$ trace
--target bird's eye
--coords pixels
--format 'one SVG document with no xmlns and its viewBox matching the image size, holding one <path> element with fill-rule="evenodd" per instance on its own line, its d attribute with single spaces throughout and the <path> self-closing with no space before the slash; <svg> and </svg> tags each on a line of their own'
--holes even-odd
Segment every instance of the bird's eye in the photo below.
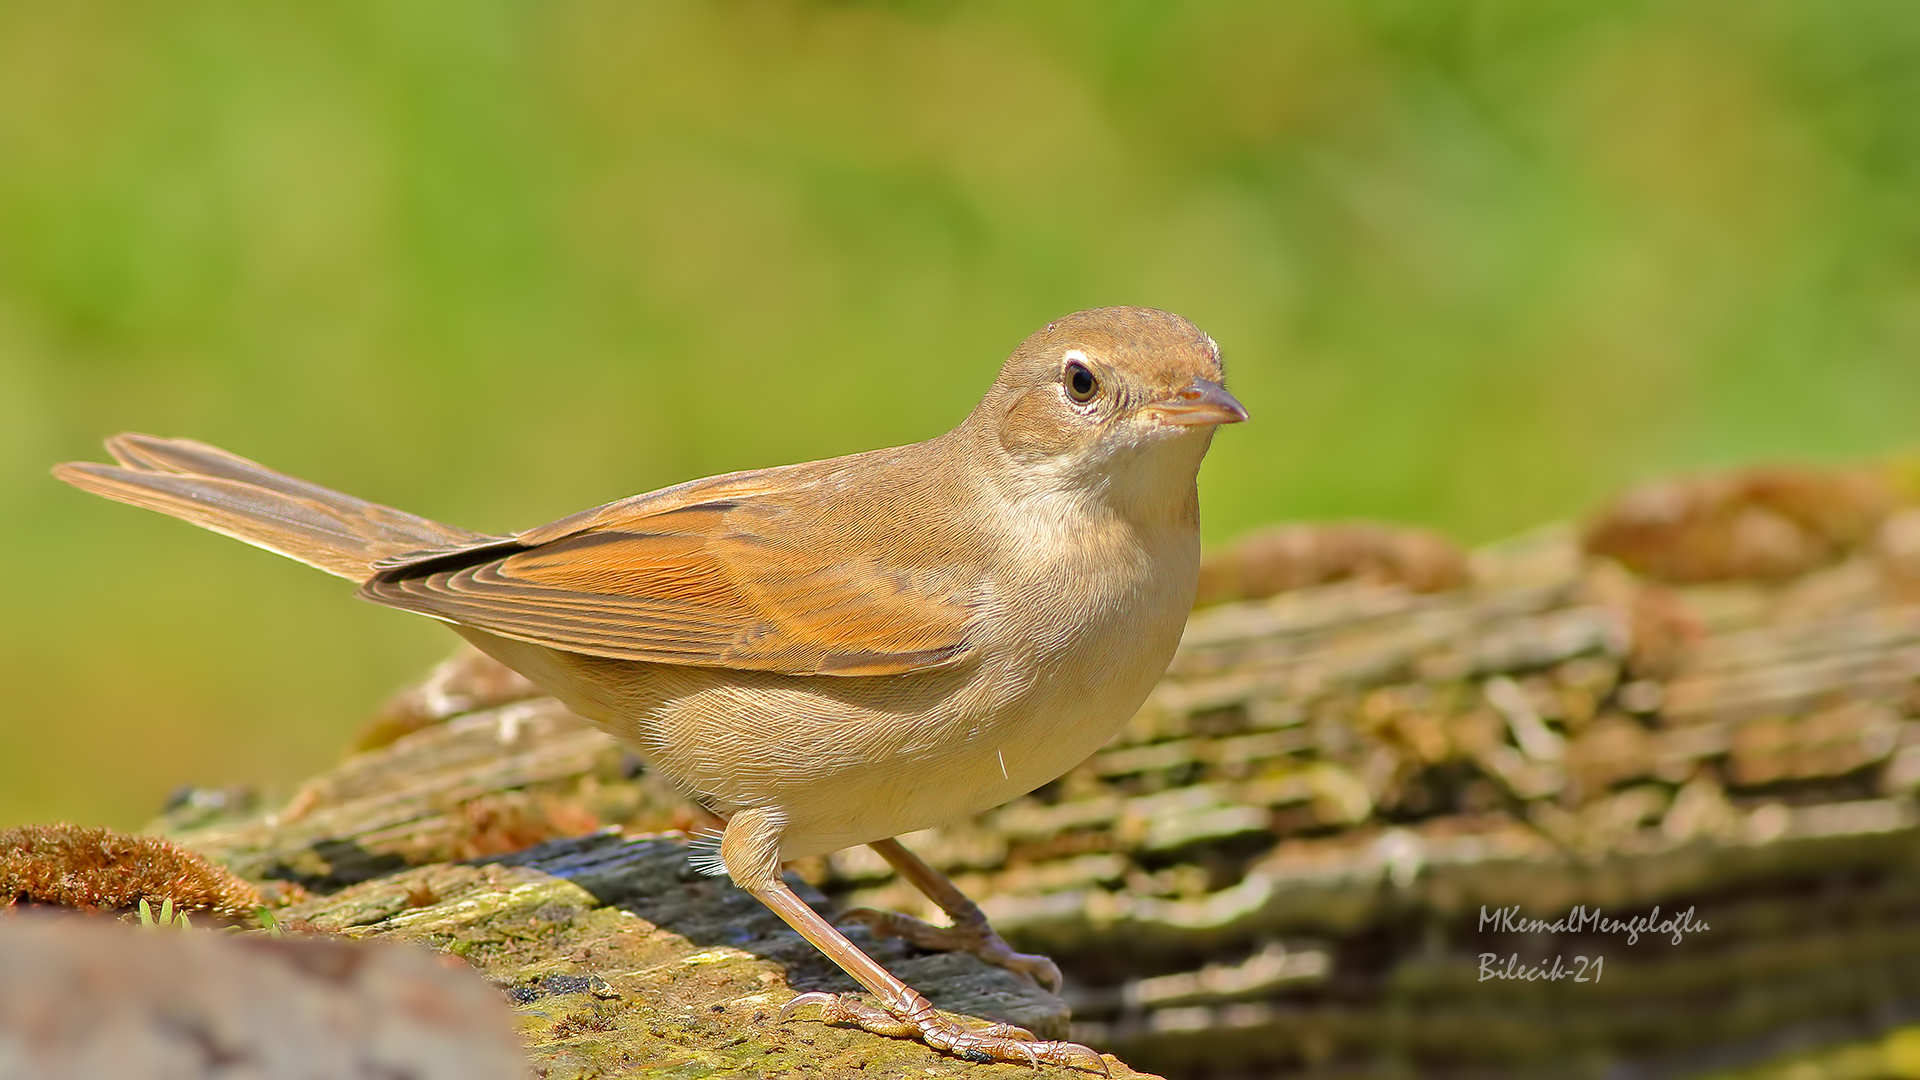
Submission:
<svg viewBox="0 0 1920 1080">
<path fill-rule="evenodd" d="M 1090 369 L 1083 363 L 1076 360 L 1068 363 L 1065 368 L 1063 378 L 1069 397 L 1077 403 L 1084 403 L 1092 400 L 1098 389 L 1098 381 Z"/>
</svg>

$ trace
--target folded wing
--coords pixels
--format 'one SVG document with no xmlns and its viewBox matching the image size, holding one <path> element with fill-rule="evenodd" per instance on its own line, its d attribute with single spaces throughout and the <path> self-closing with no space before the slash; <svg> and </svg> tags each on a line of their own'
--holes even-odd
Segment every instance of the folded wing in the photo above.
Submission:
<svg viewBox="0 0 1920 1080">
<path fill-rule="evenodd" d="M 558 537 L 551 526 L 505 542 L 495 541 L 390 560 L 360 591 L 377 602 L 552 647 L 617 659 L 805 674 L 860 676 L 899 674 L 957 664 L 967 655 L 968 589 L 954 574 L 889 566 L 883 554 L 824 550 L 804 535 L 784 535 L 780 506 L 749 497 L 674 504 L 677 500 L 639 500 L 579 519 L 584 528 Z"/>
</svg>

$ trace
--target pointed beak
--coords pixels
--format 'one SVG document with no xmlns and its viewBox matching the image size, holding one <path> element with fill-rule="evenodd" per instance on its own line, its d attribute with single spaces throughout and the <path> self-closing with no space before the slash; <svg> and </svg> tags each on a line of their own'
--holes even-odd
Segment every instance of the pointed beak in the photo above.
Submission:
<svg viewBox="0 0 1920 1080">
<path fill-rule="evenodd" d="M 1244 422 L 1249 416 L 1242 404 L 1221 385 L 1209 380 L 1196 378 L 1187 386 L 1168 398 L 1151 403 L 1146 408 L 1166 423 L 1185 426 L 1215 425 Z"/>
</svg>

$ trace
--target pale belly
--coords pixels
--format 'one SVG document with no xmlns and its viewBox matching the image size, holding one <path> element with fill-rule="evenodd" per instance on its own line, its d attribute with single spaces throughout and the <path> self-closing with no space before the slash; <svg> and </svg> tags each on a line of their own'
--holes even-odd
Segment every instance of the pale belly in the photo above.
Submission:
<svg viewBox="0 0 1920 1080">
<path fill-rule="evenodd" d="M 665 676 L 668 682 L 692 682 L 635 725 L 631 738 L 657 769 L 702 803 L 723 814 L 748 807 L 776 808 L 785 822 L 780 849 L 783 860 L 817 854 L 946 824 L 1035 789 L 1084 761 L 1134 714 L 1170 660 L 1183 619 L 1170 628 L 1134 625 L 1111 639 L 1089 640 L 1076 677 L 1045 669 L 1025 675 L 982 669 L 881 679 L 759 677 L 681 669 Z"/>
<path fill-rule="evenodd" d="M 990 712 L 939 716 L 912 739 L 882 747 L 864 763 L 851 763 L 828 780 L 803 770 L 776 793 L 768 792 L 787 818 L 781 849 L 783 859 L 822 853 L 950 823 L 1036 789 L 1077 766 L 1114 735 L 1138 709 L 1169 660 L 1177 636 L 1167 643 L 1136 641 L 1126 643 L 1125 658 L 1093 687 L 1055 684 L 1043 674 L 1021 696 Z"/>
</svg>

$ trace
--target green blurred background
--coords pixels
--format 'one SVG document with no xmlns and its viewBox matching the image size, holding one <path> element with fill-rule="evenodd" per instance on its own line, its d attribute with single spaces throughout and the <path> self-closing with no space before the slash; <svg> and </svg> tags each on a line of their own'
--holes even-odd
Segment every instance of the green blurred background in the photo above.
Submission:
<svg viewBox="0 0 1920 1080">
<path fill-rule="evenodd" d="M 1275 519 L 1356 515 L 1424 522 L 1476 541 L 1581 512 L 1614 487 L 1649 474 L 1736 461 L 1870 456 L 1920 441 L 1920 8 L 1907 0 L 1809 2 L 1445 2 L 693 3 L 350 0 L 325 4 L 0 2 L 0 596 L 0 824 L 61 818 L 132 827 L 181 782 L 286 784 L 328 763 L 379 698 L 455 644 L 432 623 L 356 602 L 341 582 L 173 521 L 78 494 L 45 474 L 119 429 L 196 437 L 352 492 L 479 529 L 505 530 L 697 475 L 927 438 L 963 417 L 1013 344 L 1052 316 L 1088 306 L 1133 302 L 1181 311 L 1217 337 L 1255 421 L 1220 437 L 1202 478 L 1209 540 Z"/>
</svg>

